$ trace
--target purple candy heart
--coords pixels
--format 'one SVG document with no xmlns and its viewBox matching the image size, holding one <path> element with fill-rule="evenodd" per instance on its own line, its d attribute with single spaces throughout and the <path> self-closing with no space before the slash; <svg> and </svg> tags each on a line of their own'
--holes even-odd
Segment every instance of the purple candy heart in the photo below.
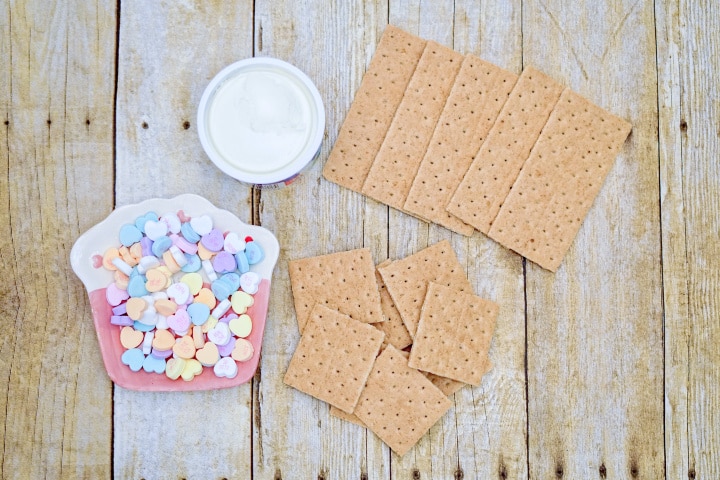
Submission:
<svg viewBox="0 0 720 480">
<path fill-rule="evenodd" d="M 190 317 L 186 310 L 177 310 L 176 313 L 167 317 L 167 323 L 170 328 L 176 332 L 183 332 L 187 331 L 190 325 Z"/>
<path fill-rule="evenodd" d="M 214 229 L 201 237 L 201 242 L 203 246 L 212 252 L 218 252 L 223 249 L 224 243 L 224 239 L 223 235 L 221 231 L 217 229 Z"/>
<path fill-rule="evenodd" d="M 225 251 L 221 251 L 213 258 L 212 262 L 213 268 L 216 272 L 221 273 L 226 273 L 234 271 L 236 268 L 236 264 L 235 257 L 231 254 Z"/>
<path fill-rule="evenodd" d="M 225 357 L 230 356 L 235 346 L 236 340 L 232 335 L 226 345 L 217 345 L 218 351 L 221 357 Z"/>
</svg>

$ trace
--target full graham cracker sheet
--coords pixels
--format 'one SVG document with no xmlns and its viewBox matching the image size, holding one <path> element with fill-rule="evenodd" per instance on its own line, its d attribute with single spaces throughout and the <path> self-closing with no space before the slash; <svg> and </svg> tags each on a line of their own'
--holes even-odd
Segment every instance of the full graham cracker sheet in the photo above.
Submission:
<svg viewBox="0 0 720 480">
<path fill-rule="evenodd" d="M 472 55 L 463 55 L 389 25 L 377 48 L 323 170 L 324 178 L 427 222 L 433 222 L 468 237 L 477 230 L 550 271 L 556 271 L 574 239 L 630 131 L 632 125 L 568 89 L 535 68 L 527 66 L 519 76 Z"/>
</svg>

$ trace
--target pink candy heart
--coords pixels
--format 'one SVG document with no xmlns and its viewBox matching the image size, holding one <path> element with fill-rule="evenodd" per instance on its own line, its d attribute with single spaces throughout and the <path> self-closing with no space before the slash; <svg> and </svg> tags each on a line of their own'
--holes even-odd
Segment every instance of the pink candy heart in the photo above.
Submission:
<svg viewBox="0 0 720 480">
<path fill-rule="evenodd" d="M 186 310 L 178 310 L 175 314 L 167 317 L 167 324 L 173 331 L 178 332 L 185 332 L 189 329 L 190 323 L 190 317 Z"/>
<path fill-rule="evenodd" d="M 230 253 L 226 251 L 221 251 L 213 258 L 212 263 L 214 270 L 219 273 L 226 273 L 234 271 L 236 268 L 236 262 L 234 256 Z"/>
<path fill-rule="evenodd" d="M 212 252 L 218 252 L 223 249 L 224 243 L 224 238 L 221 231 L 217 229 L 212 229 L 211 231 L 201 237 L 201 241 L 202 245 Z"/>
<path fill-rule="evenodd" d="M 106 292 L 106 298 L 108 302 L 112 307 L 117 306 L 125 300 L 129 298 L 128 292 L 117 287 L 114 282 L 107 287 Z"/>
</svg>

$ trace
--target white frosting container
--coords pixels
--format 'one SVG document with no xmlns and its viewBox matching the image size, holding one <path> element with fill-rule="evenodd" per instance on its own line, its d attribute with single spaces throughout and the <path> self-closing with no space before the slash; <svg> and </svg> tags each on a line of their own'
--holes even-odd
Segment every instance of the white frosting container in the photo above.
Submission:
<svg viewBox="0 0 720 480">
<path fill-rule="evenodd" d="M 256 57 L 239 61 L 226 67 L 214 77 L 204 91 L 199 105 L 197 123 L 201 144 L 212 162 L 222 171 L 241 182 L 260 188 L 279 188 L 292 182 L 318 156 L 324 135 L 325 117 L 323 102 L 317 89 L 310 79 L 296 67 L 278 59 L 263 57 Z"/>
</svg>

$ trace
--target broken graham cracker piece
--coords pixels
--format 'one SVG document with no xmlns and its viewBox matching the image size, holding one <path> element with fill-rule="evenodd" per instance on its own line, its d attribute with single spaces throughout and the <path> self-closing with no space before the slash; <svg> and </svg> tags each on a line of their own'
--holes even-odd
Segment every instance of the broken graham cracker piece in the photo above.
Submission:
<svg viewBox="0 0 720 480">
<path fill-rule="evenodd" d="M 550 271 L 556 271 L 577 233 L 631 129 L 631 125 L 570 90 L 566 90 L 560 99 L 489 231 L 489 237 Z"/>
<path fill-rule="evenodd" d="M 546 122 L 565 87 L 530 66 L 523 71 L 470 167 L 446 207 L 449 212 L 487 235 L 494 220 Z"/>
<path fill-rule="evenodd" d="M 409 359 L 409 366 L 438 375 L 478 386 L 490 364 L 488 355 L 499 307 L 496 303 L 481 298 L 470 293 L 461 292 L 446 286 L 430 283 L 423 305 L 420 320 Z"/>
<path fill-rule="evenodd" d="M 284 378 L 284 383 L 314 397 L 324 401 L 350 414 L 355 406 L 381 346 L 384 334 L 370 325 L 354 320 L 348 316 L 317 303 L 312 311 Z"/>
<path fill-rule="evenodd" d="M 375 362 L 354 411 L 355 415 L 396 453 L 402 456 L 443 416 L 452 405 L 451 401 L 420 372 L 408 366 L 407 361 L 399 351 L 390 345 L 381 354 Z"/>
<path fill-rule="evenodd" d="M 411 77 L 426 45 L 426 41 L 389 24 L 385 30 L 341 128 L 336 141 L 323 170 L 323 174 L 326 179 L 357 192 L 361 192 L 364 181 L 381 145 Z"/>
<path fill-rule="evenodd" d="M 412 338 L 409 333 L 402 320 L 400 313 L 397 309 L 387 289 L 377 268 L 385 267 L 392 262 L 388 259 L 377 266 L 375 274 L 380 294 L 381 306 L 385 320 L 384 322 L 372 325 L 385 333 L 385 338 L 383 344 L 383 349 L 388 343 L 400 350 L 412 344 Z"/>
<path fill-rule="evenodd" d="M 448 212 L 445 208 L 474 159 L 517 80 L 517 75 L 484 61 L 473 55 L 466 55 L 460 69 L 404 205 L 404 210 L 466 236 L 472 235 L 474 228 Z"/>
<path fill-rule="evenodd" d="M 369 249 L 363 248 L 348 251 L 289 261 L 288 266 L 299 330 L 302 335 L 307 318 L 316 302 L 366 323 L 384 322 L 378 288 L 375 278 L 375 267 Z"/>
<path fill-rule="evenodd" d="M 429 282 L 435 282 L 461 291 L 472 292 L 472 287 L 465 274 L 449 241 L 443 240 L 433 245 L 378 269 L 410 335 L 414 337 L 420 317 L 421 309 L 426 293 Z"/>
<path fill-rule="evenodd" d="M 370 197 L 397 209 L 402 210 L 413 180 L 434 130 L 463 59 L 462 55 L 433 41 L 428 41 L 418 64 L 376 157 L 369 171 L 361 192 Z"/>
</svg>

